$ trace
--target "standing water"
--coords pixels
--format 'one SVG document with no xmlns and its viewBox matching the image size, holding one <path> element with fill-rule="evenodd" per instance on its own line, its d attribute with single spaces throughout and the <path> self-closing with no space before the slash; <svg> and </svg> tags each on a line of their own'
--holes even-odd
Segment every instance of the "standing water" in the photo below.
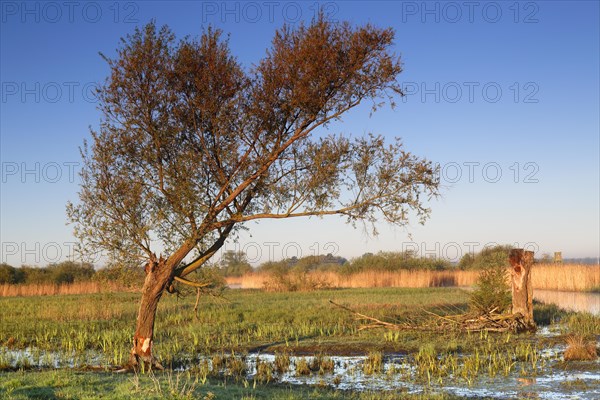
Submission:
<svg viewBox="0 0 600 400">
<path fill-rule="evenodd" d="M 600 315 L 600 293 L 572 292 L 534 289 L 533 294 L 535 299 L 548 304 L 554 304 L 563 309 L 578 312 L 588 312 L 596 315 Z"/>
</svg>

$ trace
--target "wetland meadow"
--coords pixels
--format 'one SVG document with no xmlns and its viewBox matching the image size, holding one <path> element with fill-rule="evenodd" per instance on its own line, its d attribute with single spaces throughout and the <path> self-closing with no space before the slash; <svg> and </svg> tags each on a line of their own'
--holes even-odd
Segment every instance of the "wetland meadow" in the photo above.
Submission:
<svg viewBox="0 0 600 400">
<path fill-rule="evenodd" d="M 380 400 L 453 399 L 600 399 L 600 146 L 599 139 L 600 1 L 262 1 L 217 1 L 2 1 L 0 152 L 0 400 L 191 399 L 213 400 L 298 399 Z"/>
<path fill-rule="evenodd" d="M 600 332 L 600 317 L 597 313 L 564 311 L 555 305 L 535 303 L 534 314 L 539 328 L 536 333 L 522 334 L 482 332 L 426 332 L 361 329 L 362 323 L 344 310 L 331 306 L 329 299 L 371 316 L 395 322 L 414 321 L 431 312 L 441 316 L 467 312 L 469 293 L 462 288 L 372 288 L 330 289 L 305 292 L 266 292 L 261 290 L 239 289 L 226 291 L 223 297 L 201 296 L 198 313 L 193 311 L 194 297 L 165 297 L 158 312 L 154 352 L 165 367 L 165 371 L 149 370 L 134 373 L 119 371 L 128 358 L 130 349 L 131 322 L 136 316 L 139 293 L 110 293 L 0 298 L 0 398 L 12 399 L 129 398 L 215 399 L 219 398 L 342 399 L 492 398 L 597 399 L 600 395 L 600 364 L 597 360 L 566 361 L 565 353 L 570 337 L 581 337 L 595 344 Z"/>
</svg>

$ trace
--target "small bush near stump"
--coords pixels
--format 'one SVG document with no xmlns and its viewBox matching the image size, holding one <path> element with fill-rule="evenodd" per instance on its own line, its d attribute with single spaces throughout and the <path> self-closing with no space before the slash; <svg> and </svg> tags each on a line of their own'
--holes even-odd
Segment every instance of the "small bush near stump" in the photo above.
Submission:
<svg viewBox="0 0 600 400">
<path fill-rule="evenodd" d="M 498 260 L 498 262 L 489 264 L 480 272 L 475 290 L 471 293 L 469 302 L 472 310 L 482 314 L 488 314 L 492 312 L 501 313 L 505 311 L 509 311 L 512 303 L 512 297 L 508 280 L 508 275 L 505 260 Z"/>
</svg>

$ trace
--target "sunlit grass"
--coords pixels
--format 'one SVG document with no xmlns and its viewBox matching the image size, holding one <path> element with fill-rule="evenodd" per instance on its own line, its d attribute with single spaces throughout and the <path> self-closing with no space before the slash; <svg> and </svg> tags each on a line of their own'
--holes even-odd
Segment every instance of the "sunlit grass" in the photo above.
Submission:
<svg viewBox="0 0 600 400">
<path fill-rule="evenodd" d="M 226 303 L 210 297 L 202 298 L 198 320 L 193 313 L 193 298 L 165 297 L 159 307 L 156 324 L 155 351 L 166 363 L 187 363 L 192 356 L 223 351 L 249 351 L 268 348 L 287 349 L 310 346 L 320 343 L 335 345 L 342 338 L 348 338 L 363 347 L 384 341 L 383 332 L 358 332 L 359 323 L 345 312 L 330 305 L 328 299 L 367 311 L 377 317 L 402 319 L 424 306 L 437 307 L 442 293 L 443 304 L 455 310 L 466 305 L 466 293 L 457 289 L 360 289 L 356 290 L 333 290 L 304 293 L 265 293 L 256 291 L 232 290 L 226 294 L 232 303 Z M 134 293 L 78 295 L 44 297 L 2 298 L 0 302 L 3 312 L 0 316 L 0 344 L 13 349 L 35 348 L 46 351 L 59 351 L 71 354 L 92 350 L 99 353 L 103 364 L 120 364 L 126 362 L 138 308 L 139 295 Z M 397 342 L 389 344 L 399 346 L 404 343 Z"/>
<path fill-rule="evenodd" d="M 282 374 L 318 377 L 335 374 L 333 355 L 358 354 L 365 357 L 353 372 L 374 377 L 405 381 L 426 387 L 440 387 L 447 383 L 468 387 L 482 378 L 508 377 L 517 374 L 526 378 L 538 376 L 544 370 L 547 357 L 541 357 L 547 339 L 507 333 L 415 332 L 376 330 L 359 331 L 361 323 L 347 312 L 329 304 L 329 299 L 375 317 L 392 321 L 413 321 L 426 309 L 440 315 L 459 313 L 467 309 L 468 293 L 456 288 L 436 288 L 414 289 L 382 288 L 378 289 L 342 289 L 287 293 L 267 293 L 255 290 L 233 290 L 226 292 L 227 302 L 207 296 L 202 298 L 198 319 L 193 311 L 194 295 L 187 298 L 165 297 L 158 308 L 154 352 L 168 369 L 187 367 L 185 374 L 156 375 L 154 382 L 146 376 L 129 378 L 135 394 L 150 398 L 176 393 L 178 398 L 204 398 L 210 392 L 217 393 L 224 384 L 232 387 L 218 393 L 227 393 L 224 398 L 276 398 L 281 395 L 285 398 L 290 391 L 274 384 Z M 44 297 L 2 298 L 0 304 L 4 312 L 0 314 L 0 370 L 21 369 L 45 378 L 35 367 L 74 367 L 80 370 L 92 366 L 108 370 L 127 361 L 140 295 L 133 293 L 116 293 Z M 569 314 L 536 304 L 536 311 L 545 310 L 545 322 L 562 320 L 567 329 L 577 329 L 580 334 L 589 335 L 599 330 L 598 317 L 585 314 Z M 382 398 L 349 393 L 342 397 L 333 389 L 318 390 L 315 398 Z M 259 358 L 252 376 L 246 362 L 250 353 L 274 353 L 274 358 Z M 18 393 L 38 393 L 11 391 L 5 386 L 0 391 L 0 398 L 21 398 Z M 23 383 L 30 378 L 18 377 L 15 373 L 1 372 L 8 381 Z M 383 368 L 390 356 L 403 354 L 401 364 Z M 123 383 L 118 375 L 113 375 L 119 391 Z M 73 397 L 80 397 L 70 387 L 64 390 Z M 301 396 L 288 398 L 306 398 L 312 389 Z"/>
</svg>

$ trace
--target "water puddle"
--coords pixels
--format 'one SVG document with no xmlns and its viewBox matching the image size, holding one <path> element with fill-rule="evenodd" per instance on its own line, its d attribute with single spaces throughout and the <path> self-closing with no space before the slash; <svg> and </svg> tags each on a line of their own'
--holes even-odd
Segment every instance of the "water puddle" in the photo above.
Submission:
<svg viewBox="0 0 600 400">
<path fill-rule="evenodd" d="M 551 325 L 549 326 L 544 326 L 538 327 L 537 332 L 536 330 L 536 335 L 541 337 L 545 337 L 549 338 L 558 336 L 562 334 L 560 325 Z"/>
<path fill-rule="evenodd" d="M 21 368 L 25 369 L 34 368 L 79 368 L 90 365 L 101 365 L 104 361 L 104 356 L 95 351 L 88 350 L 82 353 L 68 352 L 60 352 L 41 350 L 34 348 L 27 348 L 23 350 L 16 350 L 0 347 L 0 368 Z"/>
</svg>

